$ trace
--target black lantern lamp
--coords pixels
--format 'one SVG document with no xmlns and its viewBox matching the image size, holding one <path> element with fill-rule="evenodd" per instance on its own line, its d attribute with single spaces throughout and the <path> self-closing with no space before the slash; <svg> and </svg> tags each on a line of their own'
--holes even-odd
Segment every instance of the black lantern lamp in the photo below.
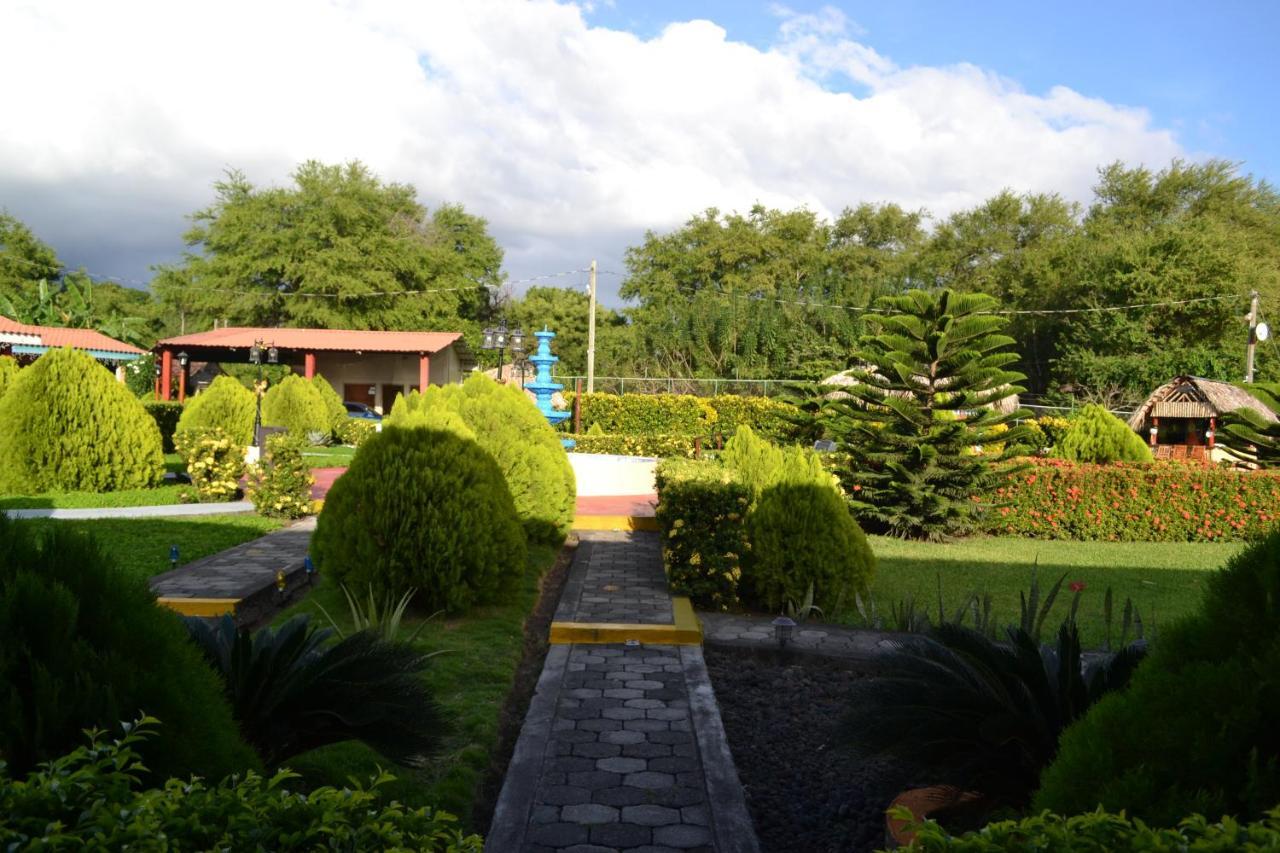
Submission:
<svg viewBox="0 0 1280 853">
<path fill-rule="evenodd" d="M 510 349 L 514 361 L 518 354 L 524 352 L 524 334 L 519 328 L 508 329 L 505 318 L 495 327 L 488 327 L 483 330 L 483 338 L 482 349 L 489 350 L 496 350 L 498 355 L 497 379 L 501 382 L 504 351 Z"/>
<path fill-rule="evenodd" d="M 779 616 L 772 621 L 774 632 L 779 648 L 785 648 L 791 640 L 794 629 L 797 623 L 792 619 L 786 616 Z"/>
<path fill-rule="evenodd" d="M 189 362 L 189 355 L 184 351 L 180 351 L 177 355 L 178 362 L 181 367 L 186 368 Z"/>
<path fill-rule="evenodd" d="M 261 447 L 261 435 L 262 419 L 261 414 L 263 394 L 265 390 L 265 383 L 262 368 L 264 355 L 267 363 L 277 364 L 279 356 L 277 348 L 273 345 L 267 346 L 262 340 L 255 340 L 249 351 L 249 361 L 258 367 L 258 377 L 255 386 L 255 393 L 257 400 L 254 428 L 254 442 L 255 446 Z"/>
</svg>

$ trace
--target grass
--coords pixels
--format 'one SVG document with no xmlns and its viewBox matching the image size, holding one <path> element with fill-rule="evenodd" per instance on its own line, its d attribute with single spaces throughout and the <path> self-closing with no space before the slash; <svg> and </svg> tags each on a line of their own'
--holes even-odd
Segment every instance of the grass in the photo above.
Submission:
<svg viewBox="0 0 1280 853">
<path fill-rule="evenodd" d="M 510 603 L 477 608 L 460 619 L 431 619 L 414 642 L 424 652 L 447 650 L 433 659 L 428 679 L 450 725 L 439 756 L 425 769 L 413 770 L 391 766 L 396 779 L 385 788 L 387 794 L 413 806 L 429 804 L 456 814 L 464 825 L 469 825 L 478 787 L 485 778 L 497 740 L 499 711 L 512 687 L 515 672 L 523 653 L 523 623 L 537 601 L 539 580 L 555 561 L 557 551 L 546 547 L 532 547 L 524 579 Z M 361 743 L 347 742 L 317 749 L 288 762 L 310 784 L 344 784 L 349 777 L 366 780 L 389 762 Z M 324 580 L 308 598 L 276 617 L 276 625 L 296 614 L 307 613 L 324 626 L 328 624 L 317 605 L 349 627 L 349 609 L 338 586 Z M 421 621 L 421 615 L 405 619 L 402 636 L 412 633 Z M 469 827 L 473 831 L 483 831 L 486 827 Z"/>
<path fill-rule="evenodd" d="M 159 518 L 75 520 L 34 519 L 17 522 L 39 529 L 47 529 L 55 525 L 60 529 L 71 529 L 92 534 L 107 554 L 111 555 L 123 571 L 135 576 L 149 578 L 170 569 L 169 551 L 172 545 L 178 545 L 181 565 L 255 538 L 281 526 L 279 521 L 250 514 L 236 514 L 175 518 Z"/>
<path fill-rule="evenodd" d="M 870 537 L 879 564 L 871 595 L 887 628 L 891 626 L 891 606 L 912 597 L 917 608 L 927 608 L 936 622 L 941 577 L 942 597 L 949 619 L 971 594 L 990 594 L 998 625 L 1017 624 L 1020 616 L 1020 592 L 1029 591 L 1033 566 L 1037 566 L 1042 601 L 1051 586 L 1065 573 L 1066 579 L 1046 623 L 1046 637 L 1065 617 L 1073 594 L 1066 585 L 1076 581 L 1084 583 L 1078 619 L 1086 647 L 1101 647 L 1105 637 L 1103 601 L 1107 586 L 1113 589 L 1114 626 L 1118 638 L 1121 611 L 1125 598 L 1132 598 L 1149 632 L 1196 608 L 1208 574 L 1245 546 L 1241 543 L 1117 543 L 1050 541 L 1009 538 L 983 538 L 943 544 L 907 541 L 883 537 Z M 844 620 L 858 622 L 857 613 L 845 613 Z"/>
<path fill-rule="evenodd" d="M 309 447 L 304 453 L 304 459 L 311 468 L 328 467 L 344 467 L 349 465 L 356 452 L 356 448 L 343 445 Z"/>
<path fill-rule="evenodd" d="M 100 493 L 94 492 L 75 492 L 47 493 L 35 495 L 0 495 L 0 509 L 91 508 L 129 507 L 159 505 L 172 505 L 180 503 L 179 495 L 187 486 L 177 484 Z"/>
</svg>

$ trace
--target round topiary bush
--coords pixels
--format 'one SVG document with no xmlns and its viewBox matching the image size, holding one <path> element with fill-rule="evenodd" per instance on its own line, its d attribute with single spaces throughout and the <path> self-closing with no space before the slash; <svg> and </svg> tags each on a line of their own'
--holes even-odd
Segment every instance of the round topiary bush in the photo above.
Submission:
<svg viewBox="0 0 1280 853">
<path fill-rule="evenodd" d="M 144 712 L 161 720 L 158 737 L 142 748 L 147 766 L 157 778 L 197 774 L 212 780 L 259 765 L 256 757 L 240 737 L 220 680 L 190 640 L 179 615 L 158 606 L 145 581 L 124 572 L 85 534 L 55 525 L 38 538 L 25 522 L 10 521 L 0 514 L 0 756 L 18 776 L 82 743 L 84 728 L 112 729 Z"/>
<path fill-rule="evenodd" d="M 264 425 L 285 428 L 288 432 L 304 437 L 311 433 L 330 434 L 331 415 L 316 385 L 302 377 L 291 374 L 269 389 L 263 399 L 262 417 Z"/>
<path fill-rule="evenodd" d="M 253 392 L 231 376 L 222 375 L 215 378 L 209 387 L 187 400 L 177 425 L 176 433 L 188 433 L 214 429 L 222 430 L 233 438 L 239 445 L 248 446 L 253 442 L 253 426 L 256 414 L 256 400 Z"/>
<path fill-rule="evenodd" d="M 340 395 L 328 381 L 321 374 L 317 374 L 312 377 L 311 381 L 319 393 L 328 413 L 329 425 L 329 430 L 334 437 L 340 439 L 343 427 L 349 419 L 347 410 Z"/>
<path fill-rule="evenodd" d="M 768 611 L 779 612 L 789 603 L 802 603 L 812 584 L 814 603 L 829 612 L 839 603 L 851 604 L 855 593 L 865 593 L 875 573 L 875 558 L 861 528 L 852 517 L 845 502 L 831 485 L 812 482 L 782 482 L 764 489 L 747 518 L 746 530 L 751 549 L 743 567 L 741 586 L 745 599 Z"/>
<path fill-rule="evenodd" d="M 90 355 L 70 349 L 51 350 L 20 372 L 0 401 L 0 493 L 33 493 L 76 490 L 100 492 L 153 486 L 163 478 L 164 466 L 161 435 L 155 421 L 136 398 Z"/>
<path fill-rule="evenodd" d="M 1119 461 L 1141 462 L 1153 459 L 1149 447 L 1127 424 L 1099 405 L 1089 403 L 1071 421 L 1055 447 L 1052 455 L 1072 461 L 1103 464 Z"/>
<path fill-rule="evenodd" d="M 499 465 L 478 444 L 449 431 L 435 428 L 391 426 L 364 442 L 347 471 L 329 490 L 310 546 L 319 570 L 356 591 L 373 587 L 375 595 L 399 595 L 416 587 L 415 603 L 430 610 L 463 611 L 475 604 L 498 600 L 514 590 L 524 572 L 526 559 L 525 538 Z"/>
</svg>

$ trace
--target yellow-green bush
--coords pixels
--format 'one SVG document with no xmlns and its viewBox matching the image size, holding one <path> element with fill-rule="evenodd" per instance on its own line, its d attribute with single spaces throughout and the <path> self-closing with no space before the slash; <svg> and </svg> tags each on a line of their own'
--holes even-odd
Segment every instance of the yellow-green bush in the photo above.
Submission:
<svg viewBox="0 0 1280 853">
<path fill-rule="evenodd" d="M 457 613 L 477 604 L 499 600 L 514 592 L 526 565 L 525 536 L 501 468 L 478 443 L 441 429 L 389 426 L 363 444 L 346 473 L 330 489 L 310 545 L 319 570 L 352 589 L 373 589 L 376 596 L 403 594 L 406 589 L 417 588 L 416 606 Z"/>
<path fill-rule="evenodd" d="M 163 477 L 164 463 L 159 428 L 140 402 L 97 361 L 85 353 L 66 348 L 50 351 L 22 370 L 0 401 L 0 493 L 37 493 L 49 491 L 84 491 L 103 492 L 156 485 Z"/>
<path fill-rule="evenodd" d="M 684 394 L 632 394 L 584 393 L 580 400 L 580 417 L 584 430 L 598 424 L 605 434 L 643 435 L 648 434 L 681 435 L 709 435 L 717 420 L 716 412 L 706 399 Z M 567 398 L 572 406 L 574 395 L 568 394 Z"/>
<path fill-rule="evenodd" d="M 696 446 L 692 437 L 685 435 L 650 434 L 634 435 L 613 435 L 587 432 L 568 436 L 576 442 L 572 451 L 580 453 L 662 458 L 669 457 L 692 458 L 695 454 Z"/>
<path fill-rule="evenodd" d="M 484 376 L 474 375 L 460 386 L 431 386 L 423 393 L 413 392 L 398 399 L 385 423 L 390 425 L 419 423 L 414 415 L 439 407 L 456 412 L 473 432 L 479 445 L 493 457 L 502 471 L 529 539 L 536 542 L 559 543 L 567 534 L 574 516 L 576 488 L 572 467 L 556 433 L 526 394 L 513 386 L 501 385 Z"/>
<path fill-rule="evenodd" d="M 714 431 L 729 437 L 735 435 L 740 426 L 749 426 L 758 434 L 775 443 L 785 444 L 794 440 L 799 430 L 793 419 L 799 416 L 799 410 L 790 403 L 773 398 L 760 396 L 718 395 L 708 399 L 708 403 L 717 414 Z"/>
<path fill-rule="evenodd" d="M 20 369 L 16 360 L 10 356 L 0 356 L 0 397 L 3 397 L 6 389 L 16 377 Z"/>
<path fill-rule="evenodd" d="M 234 439 L 223 429 L 215 427 L 206 429 L 188 431 L 175 434 L 175 448 L 182 457 L 199 501 L 226 501 L 231 499 L 239 492 L 239 479 L 244 471 L 244 446 Z"/>
<path fill-rule="evenodd" d="M 268 436 L 265 456 L 260 462 L 248 467 L 246 490 L 258 513 L 267 517 L 298 518 L 312 511 L 311 490 L 315 480 L 303 458 L 303 438 L 289 433 Z"/>
<path fill-rule="evenodd" d="M 263 423 L 268 426 L 281 427 L 298 436 L 305 437 L 313 433 L 329 434 L 331 421 L 329 409 L 315 384 L 296 374 L 291 374 L 269 389 L 264 396 L 262 403 Z"/>
<path fill-rule="evenodd" d="M 339 430 L 337 436 L 339 441 L 343 444 L 358 448 L 370 437 L 377 433 L 377 425 L 369 420 L 348 417 Z"/>
<path fill-rule="evenodd" d="M 346 422 L 351 420 L 341 397 L 331 384 L 321 374 L 315 374 L 311 381 L 319 393 L 328 413 L 329 431 L 336 438 L 341 438 L 341 431 Z"/>
<path fill-rule="evenodd" d="M 751 427 L 743 424 L 734 436 L 727 442 L 719 457 L 722 464 L 736 471 L 741 481 L 752 490 L 754 500 L 768 487 L 782 482 L 823 484 L 835 490 L 835 478 L 823 465 L 815 451 L 798 447 L 779 447 L 759 437 Z"/>
<path fill-rule="evenodd" d="M 1071 461 L 1100 464 L 1120 461 L 1129 462 L 1151 461 L 1152 457 L 1149 447 L 1126 423 L 1099 405 L 1091 404 L 1086 406 L 1070 420 L 1068 428 L 1054 447 L 1053 456 Z"/>
<path fill-rule="evenodd" d="M 208 387 L 187 401 L 176 428 L 176 434 L 212 429 L 219 429 L 225 432 L 243 448 L 253 443 L 253 429 L 257 403 L 254 393 L 233 377 L 220 374 Z"/>
<path fill-rule="evenodd" d="M 740 482 L 733 471 L 713 462 L 669 458 L 662 460 L 657 467 L 655 477 L 659 500 L 656 517 L 662 533 L 663 556 L 672 593 L 688 596 L 700 609 L 723 610 L 738 605 L 742 561 L 748 550 L 744 524 L 751 498 L 751 491 Z"/>
</svg>

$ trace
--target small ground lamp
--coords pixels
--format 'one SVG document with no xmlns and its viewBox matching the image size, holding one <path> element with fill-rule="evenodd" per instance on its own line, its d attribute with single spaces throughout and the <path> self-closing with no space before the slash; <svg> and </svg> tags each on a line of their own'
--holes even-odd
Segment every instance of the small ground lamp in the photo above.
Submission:
<svg viewBox="0 0 1280 853">
<path fill-rule="evenodd" d="M 171 569 L 176 569 L 179 561 L 179 546 L 176 544 L 172 544 L 169 553 Z"/>
<path fill-rule="evenodd" d="M 278 597 L 283 600 L 287 582 L 286 575 L 283 569 L 277 571 L 275 578 L 275 585 L 278 593 Z"/>
<path fill-rule="evenodd" d="M 308 584 L 310 584 L 314 581 L 315 569 L 314 564 L 311 557 L 308 553 L 304 558 L 304 568 Z"/>
<path fill-rule="evenodd" d="M 785 648 L 791 640 L 794 629 L 797 623 L 792 619 L 786 616 L 779 616 L 772 621 L 775 637 L 780 648 Z"/>
<path fill-rule="evenodd" d="M 496 350 L 498 355 L 497 379 L 501 383 L 504 351 L 509 348 L 512 354 L 513 362 L 524 349 L 524 336 L 520 328 L 508 329 L 504 318 L 497 327 L 486 327 L 483 332 L 483 341 L 481 347 L 486 350 Z"/>
</svg>

